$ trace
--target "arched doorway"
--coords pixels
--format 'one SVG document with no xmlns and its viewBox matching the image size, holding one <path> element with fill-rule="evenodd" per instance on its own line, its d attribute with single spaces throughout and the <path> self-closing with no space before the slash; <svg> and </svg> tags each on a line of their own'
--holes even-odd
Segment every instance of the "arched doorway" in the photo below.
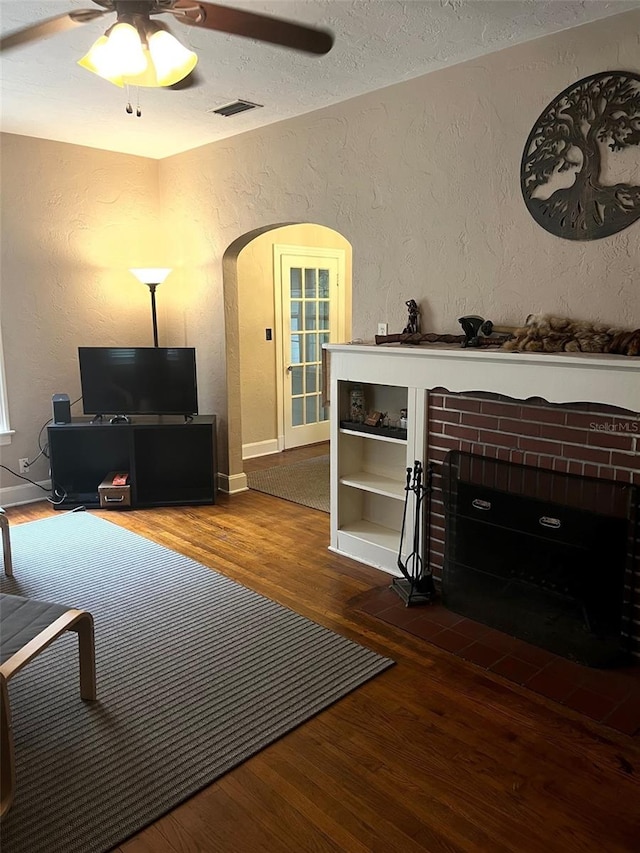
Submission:
<svg viewBox="0 0 640 853">
<path fill-rule="evenodd" d="M 336 250 L 344 255 L 344 280 L 340 284 L 344 315 L 345 339 L 351 336 L 351 246 L 345 237 L 332 229 L 313 223 L 291 223 L 266 227 L 244 235 L 229 246 L 223 257 L 223 273 L 227 378 L 229 474 L 223 476 L 220 488 L 231 493 L 246 490 L 243 455 L 255 456 L 283 449 L 281 397 L 278 393 L 278 372 L 285 368 L 277 353 L 281 342 L 277 313 L 280 297 L 280 275 L 275 269 L 276 246 L 306 247 L 312 250 Z"/>
</svg>

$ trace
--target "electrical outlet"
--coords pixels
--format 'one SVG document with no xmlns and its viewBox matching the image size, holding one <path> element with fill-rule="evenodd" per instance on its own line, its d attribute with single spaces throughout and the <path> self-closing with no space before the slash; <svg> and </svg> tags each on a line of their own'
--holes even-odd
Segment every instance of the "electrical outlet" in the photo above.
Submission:
<svg viewBox="0 0 640 853">
<path fill-rule="evenodd" d="M 26 474 L 29 470 L 29 462 L 28 458 L 22 458 L 18 460 L 19 462 L 19 474 Z"/>
<path fill-rule="evenodd" d="M 377 334 L 380 335 L 387 335 L 388 333 L 388 323 L 378 323 L 377 330 Z"/>
</svg>

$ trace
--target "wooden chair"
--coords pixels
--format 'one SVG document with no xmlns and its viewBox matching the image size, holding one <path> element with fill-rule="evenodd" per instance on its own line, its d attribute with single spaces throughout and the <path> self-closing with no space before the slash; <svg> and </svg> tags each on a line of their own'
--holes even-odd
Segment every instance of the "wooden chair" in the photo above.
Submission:
<svg viewBox="0 0 640 853">
<path fill-rule="evenodd" d="M 49 603 L 7 594 L 0 594 L 0 619 L 1 623 L 0 648 L 0 819 L 6 814 L 14 799 L 16 782 L 14 749 L 8 688 L 8 681 L 59 636 L 70 629 L 78 634 L 79 650 L 80 689 L 81 698 L 85 700 L 96 700 L 94 636 L 93 617 L 89 612 Z"/>
<path fill-rule="evenodd" d="M 2 538 L 3 559 L 5 576 L 13 576 L 12 558 L 10 538 L 9 523 L 4 510 L 1 506 L 0 509 L 0 526 Z"/>
</svg>

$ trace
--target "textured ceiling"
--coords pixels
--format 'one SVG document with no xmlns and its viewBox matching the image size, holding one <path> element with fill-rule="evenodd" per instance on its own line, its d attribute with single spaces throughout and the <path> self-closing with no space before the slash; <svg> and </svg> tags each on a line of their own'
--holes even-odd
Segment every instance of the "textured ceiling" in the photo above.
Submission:
<svg viewBox="0 0 640 853">
<path fill-rule="evenodd" d="M 316 109 L 525 41 L 639 7 L 640 0 L 462 0 L 270 0 L 233 0 L 230 5 L 331 29 L 337 41 L 329 54 L 317 58 L 240 38 L 183 25 L 168 15 L 162 16 L 176 36 L 198 53 L 200 86 L 180 91 L 141 89 L 130 93 L 134 109 L 139 99 L 142 117 L 126 114 L 127 93 L 80 68 L 75 62 L 114 19 L 114 15 L 3 53 L 0 66 L 2 131 L 62 141 L 155 158 L 161 158 Z M 0 0 L 0 32 L 4 35 L 22 26 L 76 8 L 92 8 L 91 0 Z M 240 98 L 264 105 L 259 109 L 229 118 L 214 115 L 209 111 Z"/>
</svg>

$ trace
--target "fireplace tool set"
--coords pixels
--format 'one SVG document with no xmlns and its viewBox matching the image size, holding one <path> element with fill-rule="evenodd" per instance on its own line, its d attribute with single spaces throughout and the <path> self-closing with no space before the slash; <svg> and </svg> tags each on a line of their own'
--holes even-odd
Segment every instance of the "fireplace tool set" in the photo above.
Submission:
<svg viewBox="0 0 640 853">
<path fill-rule="evenodd" d="M 431 602 L 436 594 L 432 574 L 425 565 L 420 542 L 423 516 L 423 507 L 425 496 L 427 500 L 426 524 L 428 537 L 430 499 L 432 488 L 433 469 L 429 464 L 426 474 L 426 482 L 423 482 L 424 471 L 421 462 L 415 460 L 413 468 L 406 468 L 405 499 L 397 565 L 403 577 L 393 579 L 391 588 L 395 590 L 408 606 Z M 414 512 L 412 550 L 404 561 L 402 556 L 410 494 L 414 494 Z"/>
</svg>

